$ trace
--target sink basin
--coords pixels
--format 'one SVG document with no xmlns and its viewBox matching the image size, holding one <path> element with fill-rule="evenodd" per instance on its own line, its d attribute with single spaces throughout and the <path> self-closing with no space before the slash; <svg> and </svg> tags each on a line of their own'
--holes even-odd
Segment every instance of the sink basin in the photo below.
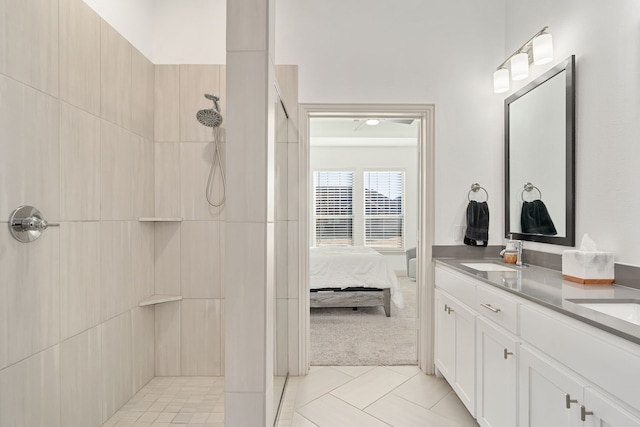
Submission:
<svg viewBox="0 0 640 427">
<path fill-rule="evenodd" d="M 463 265 L 476 270 L 481 271 L 517 271 L 516 269 L 493 263 L 483 263 L 477 262 L 479 263 L 460 263 Z"/>
<path fill-rule="evenodd" d="M 568 301 L 573 302 L 585 308 L 600 312 L 619 319 L 638 325 L 640 325 L 640 301 L 634 300 L 595 300 L 591 299 L 573 300 L 569 299 Z"/>
</svg>

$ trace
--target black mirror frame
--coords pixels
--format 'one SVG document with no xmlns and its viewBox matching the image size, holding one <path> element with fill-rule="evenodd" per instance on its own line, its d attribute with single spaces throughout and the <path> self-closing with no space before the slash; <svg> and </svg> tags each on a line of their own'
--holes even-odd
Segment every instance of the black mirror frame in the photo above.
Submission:
<svg viewBox="0 0 640 427">
<path fill-rule="evenodd" d="M 511 235 L 515 239 L 569 246 L 575 246 L 575 54 L 571 56 L 504 100 L 505 116 L 505 213 L 505 237 Z M 566 164 L 565 168 L 566 180 L 566 201 L 565 205 L 566 225 L 566 237 L 510 232 L 510 191 L 509 132 L 509 107 L 511 103 L 542 84 L 562 71 L 566 71 Z"/>
</svg>

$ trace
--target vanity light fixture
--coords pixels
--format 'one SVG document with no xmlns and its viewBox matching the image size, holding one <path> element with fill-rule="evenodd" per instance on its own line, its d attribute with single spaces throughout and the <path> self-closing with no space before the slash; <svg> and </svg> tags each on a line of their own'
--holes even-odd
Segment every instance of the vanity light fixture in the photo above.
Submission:
<svg viewBox="0 0 640 427">
<path fill-rule="evenodd" d="M 377 119 L 367 119 L 366 122 L 367 125 L 372 126 L 378 125 L 381 122 Z"/>
<path fill-rule="evenodd" d="M 545 26 L 507 58 L 504 62 L 499 65 L 493 75 L 494 81 L 494 93 L 503 93 L 509 91 L 509 74 L 512 80 L 522 80 L 527 78 L 529 74 L 529 65 L 532 63 L 539 65 L 545 64 L 553 60 L 553 50 L 551 34 L 547 32 L 549 26 Z M 510 71 L 505 67 L 509 64 Z"/>
</svg>

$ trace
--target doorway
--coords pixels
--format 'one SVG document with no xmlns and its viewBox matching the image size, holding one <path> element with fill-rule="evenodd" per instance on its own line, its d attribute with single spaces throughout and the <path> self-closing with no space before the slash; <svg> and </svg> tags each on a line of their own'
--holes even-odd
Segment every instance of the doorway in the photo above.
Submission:
<svg viewBox="0 0 640 427">
<path fill-rule="evenodd" d="M 310 161 L 311 121 L 315 119 L 350 119 L 354 126 L 366 126 L 365 120 L 373 117 L 379 120 L 395 121 L 406 120 L 416 123 L 418 127 L 417 158 L 418 195 L 417 200 L 417 230 L 414 237 L 416 250 L 417 324 L 418 364 L 422 371 L 429 374 L 433 373 L 433 316 L 431 307 L 433 306 L 433 270 L 431 260 L 431 248 L 433 244 L 434 190 L 434 105 L 360 105 L 300 104 L 299 186 L 300 207 L 299 211 L 300 229 L 299 237 L 300 257 L 300 290 L 299 310 L 300 318 L 298 355 L 301 369 L 300 374 L 306 374 L 310 364 L 309 249 L 312 238 L 310 214 L 313 204 L 311 185 L 313 178 Z"/>
</svg>

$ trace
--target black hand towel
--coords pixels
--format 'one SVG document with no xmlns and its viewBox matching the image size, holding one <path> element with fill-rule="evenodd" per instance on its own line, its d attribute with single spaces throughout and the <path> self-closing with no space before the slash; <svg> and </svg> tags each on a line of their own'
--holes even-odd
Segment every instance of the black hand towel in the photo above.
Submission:
<svg viewBox="0 0 640 427">
<path fill-rule="evenodd" d="M 555 226 L 545 205 L 541 200 L 535 200 L 530 202 L 524 202 L 522 206 L 521 217 L 521 224 L 522 232 L 526 233 L 546 235 L 556 235 L 557 233 Z"/>
<path fill-rule="evenodd" d="M 468 203 L 466 214 L 467 220 L 467 224 L 464 241 L 465 244 L 473 246 L 487 246 L 488 242 L 489 214 L 488 204 L 485 202 L 478 202 L 473 200 Z"/>
</svg>

